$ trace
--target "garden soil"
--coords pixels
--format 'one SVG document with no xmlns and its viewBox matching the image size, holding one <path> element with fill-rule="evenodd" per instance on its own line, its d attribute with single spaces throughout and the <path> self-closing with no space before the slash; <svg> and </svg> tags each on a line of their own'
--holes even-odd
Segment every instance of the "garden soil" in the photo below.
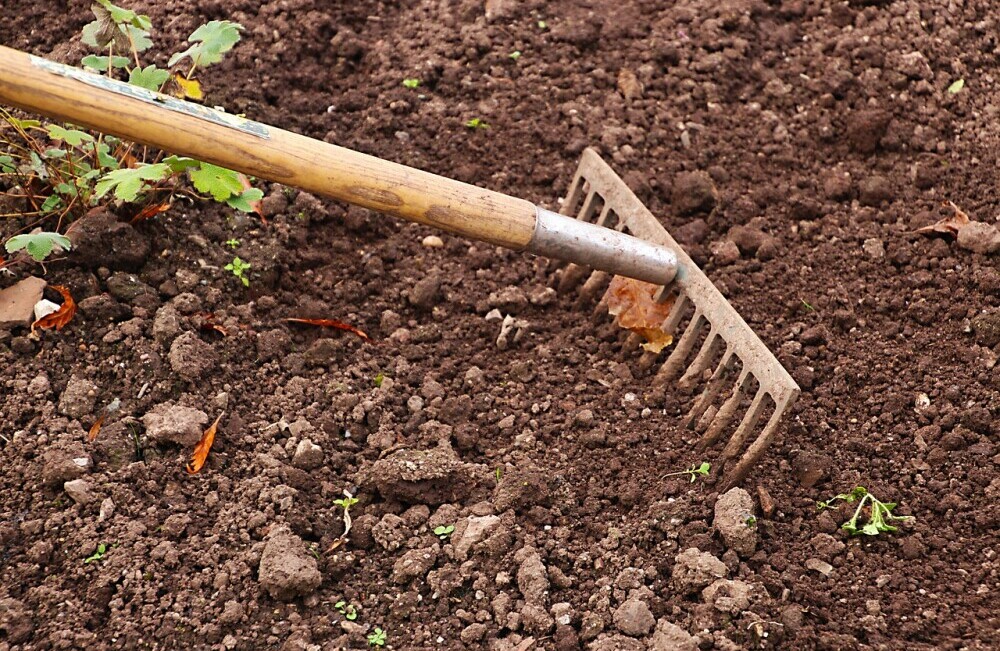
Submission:
<svg viewBox="0 0 1000 651">
<path fill-rule="evenodd" d="M 151 14 L 158 45 L 173 51 L 203 21 L 231 18 L 247 28 L 227 61 L 201 76 L 211 104 L 320 139 L 557 207 L 584 147 L 596 147 L 696 260 L 802 386 L 802 395 L 765 458 L 739 491 L 718 502 L 717 481 L 667 475 L 715 458 L 696 449 L 697 434 L 680 426 L 691 396 L 669 386 L 657 389 L 616 326 L 551 288 L 558 279 L 547 262 L 432 231 L 276 186 L 264 185 L 267 220 L 181 199 L 168 212 L 132 228 L 98 214 L 66 260 L 0 277 L 1 288 L 30 272 L 69 288 L 80 309 L 67 328 L 32 339 L 20 326 L 0 333 L 0 649 L 364 649 L 380 628 L 391 649 L 829 649 L 1000 649 L 1000 474 L 1000 258 L 913 231 L 950 214 L 949 200 L 982 223 L 997 221 L 999 10 L 989 3 L 709 1 L 365 0 L 170 0 L 126 5 Z M 3 1 L 0 43 L 74 64 L 82 56 L 77 33 L 90 18 L 88 2 Z M 912 517 L 895 532 L 853 539 L 839 528 L 851 509 L 817 510 L 816 504 L 858 484 Z M 184 470 L 200 433 L 223 414 L 205 469 L 192 476 Z M 352 323 L 373 337 L 288 323 L 288 317 L 332 318 Z M 223 268 L 236 254 L 251 264 L 249 289 Z M 354 526 L 342 543 L 344 491 L 360 500 L 349 508 Z M 493 309 L 518 321 L 502 342 Z M 116 398 L 93 444 L 86 432 Z M 24 226 L 7 219 L 5 237 Z"/>
</svg>

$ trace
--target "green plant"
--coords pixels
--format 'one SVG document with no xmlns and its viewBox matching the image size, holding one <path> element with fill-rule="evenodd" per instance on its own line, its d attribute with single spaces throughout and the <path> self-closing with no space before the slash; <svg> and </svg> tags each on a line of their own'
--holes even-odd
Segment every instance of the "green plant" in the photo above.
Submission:
<svg viewBox="0 0 1000 651">
<path fill-rule="evenodd" d="M 800 299 L 801 303 L 806 310 L 811 311 L 816 311 L 814 306 L 809 303 L 803 299 L 801 297 Z"/>
<path fill-rule="evenodd" d="M 19 201 L 23 208 L 2 217 L 34 217 L 33 224 L 52 217 L 55 221 L 54 233 L 63 231 L 64 223 L 80 217 L 96 206 L 116 204 L 137 221 L 167 210 L 177 194 L 199 199 L 209 196 L 245 213 L 255 210 L 251 204 L 264 196 L 242 174 L 188 158 L 169 156 L 123 140 L 67 125 L 45 124 L 38 120 L 19 118 L 0 107 L 0 193 Z M 151 21 L 148 16 L 112 4 L 110 0 L 95 0 L 91 8 L 95 19 L 82 29 L 81 42 L 97 51 L 82 58 L 82 67 L 154 92 L 168 92 L 177 96 L 200 99 L 203 93 L 193 73 L 216 63 L 240 40 L 241 24 L 229 21 L 212 21 L 196 29 L 189 39 L 191 47 L 170 57 L 167 70 L 142 63 L 142 55 L 153 46 Z M 191 63 L 184 72 L 174 72 L 168 68 Z"/>
<path fill-rule="evenodd" d="M 756 528 L 757 523 L 757 519 L 754 515 L 750 515 L 745 519 L 745 523 L 748 528 L 752 529 Z"/>
<path fill-rule="evenodd" d="M 490 125 L 484 121 L 477 117 L 469 120 L 465 123 L 465 127 L 472 129 L 489 129 Z"/>
<path fill-rule="evenodd" d="M 374 377 L 373 382 L 376 387 L 381 387 L 385 378 L 384 374 L 380 372 Z"/>
<path fill-rule="evenodd" d="M 509 58 L 515 61 L 519 59 L 522 55 L 523 54 L 519 51 L 515 50 L 508 55 Z"/>
<path fill-rule="evenodd" d="M 503 477 L 504 472 L 502 466 L 497 466 L 494 472 L 496 484 L 499 485 Z"/>
<path fill-rule="evenodd" d="M 232 238 L 230 239 L 225 241 L 225 244 L 231 248 L 231 249 L 235 249 L 240 246 L 240 242 L 238 239 Z"/>
<path fill-rule="evenodd" d="M 352 621 L 356 620 L 359 615 L 355 606 L 343 600 L 336 602 L 334 606 L 337 611 L 344 616 L 347 620 Z"/>
<path fill-rule="evenodd" d="M 455 530 L 455 525 L 441 525 L 434 528 L 433 533 L 437 536 L 443 541 L 448 539 Z"/>
<path fill-rule="evenodd" d="M 345 512 L 349 511 L 350 507 L 358 503 L 358 498 L 349 495 L 342 498 L 332 500 L 334 505 L 342 508 Z"/>
<path fill-rule="evenodd" d="M 544 30 L 548 28 L 547 22 L 543 20 L 539 20 L 537 23 L 538 28 L 542 30 Z"/>
<path fill-rule="evenodd" d="M 421 85 L 421 80 L 414 78 L 403 79 L 402 84 L 403 86 L 410 89 L 414 89 Z"/>
<path fill-rule="evenodd" d="M 691 483 L 693 483 L 697 480 L 698 476 L 708 476 L 711 466 L 711 464 L 707 462 L 703 462 L 698 466 L 693 466 L 688 469 L 676 472 L 667 473 L 664 477 L 684 475 L 686 474 L 690 476 Z"/>
<path fill-rule="evenodd" d="M 960 78 L 948 86 L 947 91 L 948 94 L 954 95 L 962 91 L 965 85 L 965 81 L 964 78 Z"/>
<path fill-rule="evenodd" d="M 246 286 L 249 287 L 250 281 L 246 274 L 248 272 L 252 265 L 242 260 L 239 256 L 233 258 L 232 262 L 226 265 L 224 269 L 231 272 L 236 277 Z"/>
<path fill-rule="evenodd" d="M 359 502 L 358 498 L 354 497 L 352 493 L 345 489 L 343 492 L 344 497 L 333 500 L 333 504 L 343 509 L 343 513 L 344 531 L 334 542 L 329 549 L 328 554 L 341 546 L 347 539 L 352 526 L 352 519 L 350 513 L 350 508 Z"/>
<path fill-rule="evenodd" d="M 890 521 L 915 520 L 914 516 L 898 516 L 890 513 L 898 504 L 883 502 L 874 497 L 865 487 L 857 486 L 849 493 L 837 495 L 826 501 L 817 502 L 817 509 L 822 510 L 833 507 L 837 501 L 842 500 L 848 504 L 859 503 L 852 517 L 841 525 L 842 529 L 849 532 L 851 536 L 862 535 L 874 536 L 884 532 L 896 532 L 898 528 L 889 524 Z M 859 527 L 859 517 L 863 514 L 866 504 L 869 508 L 863 524 Z"/>
<path fill-rule="evenodd" d="M 64 236 L 57 233 L 47 232 L 38 232 L 40 233 L 22 234 L 11 237 L 5 244 L 5 249 L 9 254 L 24 249 L 36 262 L 42 262 L 57 247 L 66 251 L 70 250 L 71 246 L 70 240 Z"/>
<path fill-rule="evenodd" d="M 386 643 L 386 632 L 379 627 L 376 627 L 373 632 L 368 635 L 367 639 L 369 646 L 374 646 L 383 647 Z"/>
<path fill-rule="evenodd" d="M 110 545 L 104 543 L 100 543 L 97 547 L 95 552 L 84 560 L 85 564 L 102 560 L 109 549 Z"/>
</svg>

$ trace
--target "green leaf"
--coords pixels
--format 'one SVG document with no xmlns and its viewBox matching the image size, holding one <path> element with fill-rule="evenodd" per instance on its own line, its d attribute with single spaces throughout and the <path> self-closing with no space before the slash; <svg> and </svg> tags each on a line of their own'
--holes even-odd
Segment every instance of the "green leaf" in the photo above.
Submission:
<svg viewBox="0 0 1000 651">
<path fill-rule="evenodd" d="M 421 83 L 420 79 L 411 78 L 409 79 L 404 79 L 402 83 L 403 86 L 410 89 L 414 89 L 418 87 Z"/>
<path fill-rule="evenodd" d="M 98 164 L 103 168 L 112 169 L 117 169 L 121 166 L 117 159 L 110 155 L 110 148 L 106 141 L 99 143 L 95 143 L 93 146 L 97 153 Z"/>
<path fill-rule="evenodd" d="M 143 165 L 139 167 L 114 170 L 108 173 L 98 181 L 95 189 L 98 197 L 102 197 L 113 189 L 115 197 L 123 201 L 133 202 L 146 187 L 146 181 L 158 181 L 167 177 L 171 172 L 170 166 L 163 163 L 149 165 Z"/>
<path fill-rule="evenodd" d="M 12 117 L 6 117 L 5 119 L 14 127 L 24 131 L 34 128 L 40 127 L 41 123 L 39 120 L 29 119 L 22 120 Z"/>
<path fill-rule="evenodd" d="M 53 232 L 41 232 L 30 234 L 24 234 L 11 237 L 5 244 L 5 249 L 9 254 L 24 249 L 38 262 L 42 261 L 57 247 L 67 251 L 71 249 L 72 245 L 70 240 L 64 236 Z"/>
<path fill-rule="evenodd" d="M 520 51 L 515 50 L 508 55 L 509 58 L 516 61 L 517 60 L 523 55 Z"/>
<path fill-rule="evenodd" d="M 162 162 L 170 166 L 171 170 L 176 173 L 180 173 L 192 168 L 196 168 L 200 166 L 200 162 L 194 159 L 172 155 L 163 159 Z"/>
<path fill-rule="evenodd" d="M 90 68 L 99 72 L 103 72 L 107 71 L 109 67 L 109 63 L 112 68 L 124 68 L 129 66 L 131 62 L 129 58 L 121 56 L 115 56 L 111 57 L 96 55 L 88 55 L 81 60 L 81 64 L 86 67 Z"/>
<path fill-rule="evenodd" d="M 73 129 L 66 129 L 58 125 L 48 125 L 46 129 L 50 137 L 55 140 L 64 141 L 71 146 L 78 146 L 85 142 L 90 142 L 94 140 L 93 136 L 85 132 Z"/>
<path fill-rule="evenodd" d="M 77 186 L 67 183 L 58 183 L 54 188 L 55 191 L 61 194 L 68 196 L 76 196 L 78 192 Z"/>
<path fill-rule="evenodd" d="M 198 169 L 192 169 L 189 173 L 193 184 L 198 191 L 211 194 L 216 201 L 224 202 L 233 196 L 241 194 L 244 189 L 237 172 L 207 163 L 201 162 Z"/>
<path fill-rule="evenodd" d="M 965 85 L 965 81 L 964 78 L 960 78 L 949 85 L 947 89 L 947 93 L 954 95 L 962 91 Z"/>
<path fill-rule="evenodd" d="M 255 210 L 251 203 L 252 202 L 261 200 L 263 197 L 263 192 L 259 189 L 255 188 L 251 188 L 246 190 L 239 195 L 235 195 L 226 199 L 226 203 L 231 207 L 242 212 L 251 213 Z"/>
<path fill-rule="evenodd" d="M 162 86 L 170 77 L 170 72 L 166 70 L 160 69 L 154 65 L 150 65 L 144 68 L 136 67 L 131 70 L 129 78 L 129 83 L 155 92 L 159 90 Z"/>
<path fill-rule="evenodd" d="M 871 536 L 875 536 L 880 532 L 880 528 L 876 524 L 872 523 L 868 523 L 860 530 L 860 534 Z"/>
<path fill-rule="evenodd" d="M 63 158 L 67 155 L 67 151 L 57 148 L 52 148 L 54 149 L 49 149 L 43 152 L 43 156 L 48 159 L 59 159 Z"/>
<path fill-rule="evenodd" d="M 469 120 L 465 123 L 465 126 L 471 129 L 489 129 L 490 125 L 481 119 L 477 117 Z"/>
<path fill-rule="evenodd" d="M 201 26 L 192 33 L 188 40 L 194 44 L 184 51 L 173 55 L 168 62 L 168 66 L 173 66 L 180 61 L 188 57 L 192 60 L 192 66 L 203 68 L 221 61 L 224 54 L 230 50 L 240 39 L 240 32 L 243 28 L 242 24 L 224 20 L 222 21 L 211 21 Z"/>
<path fill-rule="evenodd" d="M 147 30 L 140 28 L 133 24 L 126 26 L 127 34 L 131 41 L 132 45 L 136 52 L 143 52 L 152 47 L 153 43 Z"/>
<path fill-rule="evenodd" d="M 114 18 L 110 10 L 99 2 L 91 6 L 91 10 L 97 19 L 83 27 L 81 39 L 87 45 L 103 50 L 113 44 L 113 49 L 119 52 L 128 52 L 130 45 L 129 39 L 122 28 Z"/>
<path fill-rule="evenodd" d="M 0 173 L 5 173 L 10 174 L 15 172 L 16 170 L 13 157 L 6 155 L 0 155 Z"/>
<path fill-rule="evenodd" d="M 62 204 L 62 198 L 55 194 L 48 197 L 43 203 L 40 208 L 40 211 L 44 213 L 53 211 L 59 208 Z M 28 249 L 31 254 L 31 245 L 29 245 Z"/>
</svg>

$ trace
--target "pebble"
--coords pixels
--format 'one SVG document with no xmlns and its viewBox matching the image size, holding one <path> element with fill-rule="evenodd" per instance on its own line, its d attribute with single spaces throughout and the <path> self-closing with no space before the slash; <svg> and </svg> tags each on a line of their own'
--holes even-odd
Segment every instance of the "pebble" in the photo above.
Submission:
<svg viewBox="0 0 1000 651">
<path fill-rule="evenodd" d="M 209 421 L 209 415 L 199 409 L 170 403 L 161 403 L 144 415 L 141 419 L 146 429 L 146 433 L 149 439 L 157 443 L 168 442 L 174 443 L 184 446 L 193 446 L 200 440 Z"/>
<path fill-rule="evenodd" d="M 865 240 L 862 247 L 865 254 L 870 258 L 874 260 L 885 258 L 885 249 L 882 240 L 875 238 L 870 238 Z"/>
<path fill-rule="evenodd" d="M 432 272 L 414 284 L 409 291 L 407 298 L 410 304 L 418 308 L 427 310 L 433 308 L 437 302 L 441 284 L 441 277 L 436 273 Z"/>
<path fill-rule="evenodd" d="M 958 229 L 957 244 L 963 248 L 984 255 L 992 254 L 1000 251 L 1000 228 L 994 225 L 973 221 Z"/>
<path fill-rule="evenodd" d="M 740 259 L 740 250 L 736 243 L 730 240 L 720 240 L 712 243 L 709 248 L 711 254 L 714 262 L 718 266 L 722 267 L 730 265 L 734 263 Z"/>
<path fill-rule="evenodd" d="M 818 572 L 826 576 L 830 576 L 834 569 L 832 565 L 826 562 L 816 558 L 811 558 L 806 560 L 804 564 L 806 569 Z"/>
<path fill-rule="evenodd" d="M 424 237 L 422 241 L 422 246 L 430 248 L 442 248 L 444 245 L 443 239 L 436 235 L 429 235 Z"/>
<path fill-rule="evenodd" d="M 656 621 L 647 603 L 639 599 L 630 598 L 615 610 L 613 620 L 617 629 L 623 633 L 635 637 L 646 636 L 655 626 Z"/>
<path fill-rule="evenodd" d="M 92 485 L 88 480 L 81 478 L 68 481 L 64 483 L 63 487 L 68 496 L 76 503 L 82 505 L 86 505 L 94 502 L 97 498 Z"/>
<path fill-rule="evenodd" d="M 755 508 L 752 497 L 746 490 L 737 487 L 728 491 L 716 500 L 713 525 L 720 534 L 728 547 L 742 557 L 748 557 L 755 551 L 758 543 L 758 531 L 756 525 Z"/>
<path fill-rule="evenodd" d="M 321 447 L 313 443 L 310 439 L 306 438 L 301 440 L 296 447 L 292 459 L 292 466 L 305 470 L 312 470 L 322 466 L 324 459 L 324 453 Z"/>
<path fill-rule="evenodd" d="M 0 329 L 9 329 L 17 326 L 26 327 L 30 325 L 33 319 L 34 306 L 43 298 L 43 291 L 47 284 L 45 280 L 33 276 L 28 277 L 9 287 L 0 291 Z"/>
</svg>

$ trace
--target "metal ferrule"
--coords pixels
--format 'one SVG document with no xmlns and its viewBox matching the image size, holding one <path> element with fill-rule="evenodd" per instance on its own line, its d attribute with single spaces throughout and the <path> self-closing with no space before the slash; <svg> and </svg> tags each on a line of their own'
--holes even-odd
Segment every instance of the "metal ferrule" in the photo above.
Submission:
<svg viewBox="0 0 1000 651">
<path fill-rule="evenodd" d="M 677 257 L 669 248 L 640 239 L 636 237 L 563 215 L 538 207 L 534 234 L 527 248 L 529 252 L 574 263 L 578 265 L 665 286 L 673 280 L 677 272 Z"/>
</svg>

